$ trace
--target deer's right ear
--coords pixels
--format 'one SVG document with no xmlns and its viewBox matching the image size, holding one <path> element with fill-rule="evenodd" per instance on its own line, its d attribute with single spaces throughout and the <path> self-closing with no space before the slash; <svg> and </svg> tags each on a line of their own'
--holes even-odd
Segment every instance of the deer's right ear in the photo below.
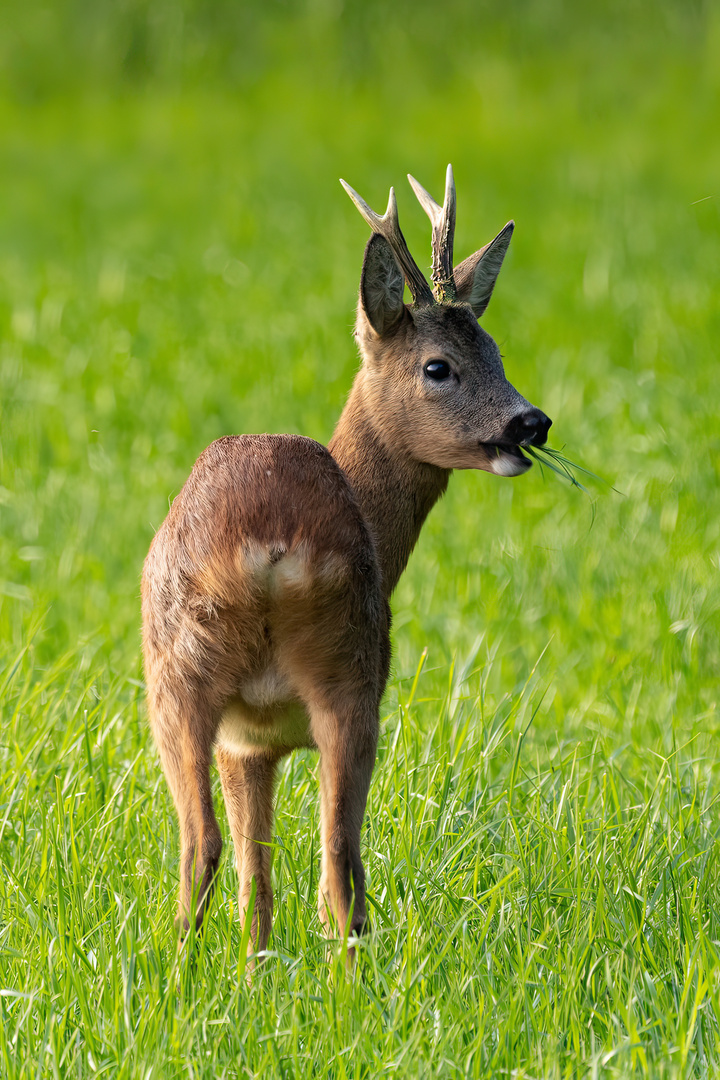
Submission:
<svg viewBox="0 0 720 1080">
<path fill-rule="evenodd" d="M 466 259 L 453 270 L 458 300 L 470 304 L 477 318 L 481 317 L 488 305 L 514 230 L 514 222 L 510 221 L 490 243 Z"/>
<path fill-rule="evenodd" d="M 370 324 L 379 336 L 383 336 L 391 330 L 404 313 L 403 293 L 404 289 L 404 276 L 388 242 L 381 234 L 373 233 L 368 241 L 365 251 L 360 286 L 360 300 L 362 308 Z"/>
</svg>

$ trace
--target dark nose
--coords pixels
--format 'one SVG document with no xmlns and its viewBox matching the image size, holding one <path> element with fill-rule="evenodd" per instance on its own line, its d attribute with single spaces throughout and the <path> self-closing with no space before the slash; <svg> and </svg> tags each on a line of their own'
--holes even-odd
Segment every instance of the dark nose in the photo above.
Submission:
<svg viewBox="0 0 720 1080">
<path fill-rule="evenodd" d="M 534 407 L 530 408 L 514 416 L 508 424 L 503 434 L 503 441 L 513 445 L 528 445 L 539 446 L 544 445 L 547 439 L 547 434 L 552 422 L 540 409 Z"/>
</svg>

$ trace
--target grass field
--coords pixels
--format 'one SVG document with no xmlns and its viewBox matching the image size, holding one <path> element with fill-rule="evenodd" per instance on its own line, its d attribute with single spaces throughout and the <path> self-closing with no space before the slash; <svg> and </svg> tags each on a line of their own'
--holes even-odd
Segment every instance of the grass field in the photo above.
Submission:
<svg viewBox="0 0 720 1080">
<path fill-rule="evenodd" d="M 0 1068 L 2 1077 L 457 1077 L 704 1076 L 720 1074 L 719 686 L 720 670 L 720 434 L 718 429 L 720 16 L 712 4 L 527 2 L 392 6 L 320 0 L 251 6 L 217 2 L 24 5 L 12 0 L 0 17 Z M 328 440 L 358 363 L 350 333 L 366 228 L 336 181 L 342 175 L 380 210 L 395 183 L 403 228 L 419 262 L 429 261 L 429 226 L 403 177 L 409 170 L 436 194 L 451 160 L 458 185 L 457 259 L 471 253 L 513 216 L 518 229 L 484 325 L 500 342 L 510 380 L 555 420 L 550 442 L 609 481 L 586 496 L 536 468 L 516 481 L 459 472 L 431 517 L 394 598 L 394 663 L 363 837 L 373 932 L 362 941 L 355 977 L 329 973 L 315 905 L 319 868 L 317 757 L 306 751 L 286 760 L 279 783 L 274 853 L 276 914 L 270 958 L 249 991 L 242 974 L 235 870 L 228 842 L 211 920 L 194 956 L 178 951 L 173 928 L 179 857 L 174 811 L 145 722 L 139 642 L 139 574 L 146 549 L 198 453 L 218 435 L 281 430 Z"/>
</svg>

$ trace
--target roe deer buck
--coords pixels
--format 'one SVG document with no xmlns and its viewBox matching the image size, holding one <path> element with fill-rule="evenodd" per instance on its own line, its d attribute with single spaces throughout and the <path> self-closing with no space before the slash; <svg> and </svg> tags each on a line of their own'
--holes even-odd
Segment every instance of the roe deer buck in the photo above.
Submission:
<svg viewBox="0 0 720 1080">
<path fill-rule="evenodd" d="M 179 818 L 181 837 L 179 924 L 182 932 L 201 924 L 218 866 L 222 842 L 211 799 L 210 764 L 215 751 L 236 853 L 241 912 L 247 912 L 253 877 L 257 885 L 248 952 L 266 950 L 272 916 L 270 857 L 274 777 L 278 761 L 297 746 L 320 750 L 322 861 L 319 902 L 322 922 L 359 933 L 366 917 L 360 833 L 376 751 L 380 704 L 389 672 L 389 598 L 407 562 L 427 514 L 446 489 L 451 469 L 472 468 L 514 477 L 531 467 L 519 447 L 544 444 L 551 420 L 526 401 L 506 379 L 497 345 L 476 321 L 486 309 L 514 228 L 510 221 L 491 242 L 452 270 L 455 188 L 449 165 L 443 208 L 411 177 L 409 181 L 432 223 L 432 290 L 410 254 L 399 226 L 393 188 L 385 215 L 379 216 L 343 181 L 344 187 L 373 231 L 364 253 L 355 334 L 363 361 L 328 449 L 309 438 L 290 435 L 249 435 L 221 438 L 202 453 L 152 543 L 143 576 L 144 653 L 150 721 Z M 406 280 L 414 302 L 402 302 Z"/>
</svg>

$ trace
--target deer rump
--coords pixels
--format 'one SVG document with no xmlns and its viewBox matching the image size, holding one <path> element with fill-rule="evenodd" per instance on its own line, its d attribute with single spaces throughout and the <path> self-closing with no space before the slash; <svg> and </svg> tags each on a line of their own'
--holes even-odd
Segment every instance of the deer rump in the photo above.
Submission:
<svg viewBox="0 0 720 1080">
<path fill-rule="evenodd" d="M 152 680 L 156 657 L 167 689 L 169 654 L 177 660 L 178 694 L 191 671 L 197 680 L 190 693 L 201 690 L 217 720 L 217 742 L 242 751 L 265 748 L 285 753 L 300 746 L 315 747 L 308 705 L 322 705 L 322 695 L 370 693 L 379 700 L 384 690 L 389 666 L 389 607 L 384 597 L 374 541 L 348 481 L 327 449 L 312 439 L 293 435 L 243 435 L 219 439 L 203 452 L 154 540 L 145 567 L 143 604 L 147 676 Z"/>
</svg>

